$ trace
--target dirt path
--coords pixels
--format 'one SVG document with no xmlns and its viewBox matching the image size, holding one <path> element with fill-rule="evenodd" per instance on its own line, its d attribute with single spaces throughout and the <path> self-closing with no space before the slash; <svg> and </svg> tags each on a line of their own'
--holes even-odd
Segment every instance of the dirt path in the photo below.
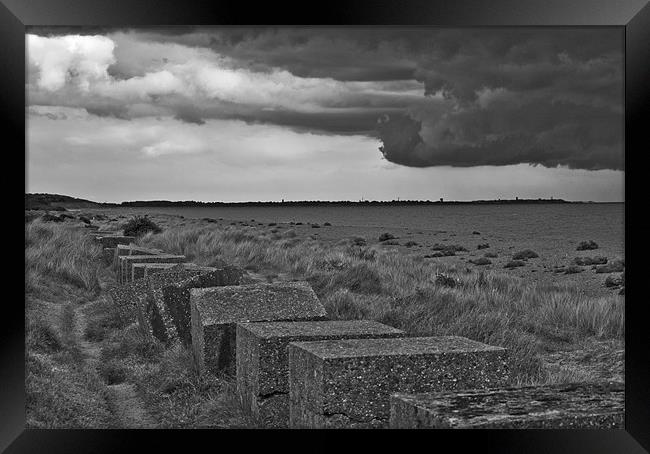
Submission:
<svg viewBox="0 0 650 454">
<path fill-rule="evenodd" d="M 155 422 L 151 417 L 146 410 L 143 402 L 137 393 L 134 385 L 127 383 L 107 385 L 109 396 L 109 406 L 114 415 L 120 429 L 121 428 L 155 428 Z M 96 370 L 99 364 L 101 352 L 101 347 L 99 343 L 89 341 L 85 339 L 84 333 L 87 322 L 87 317 L 86 312 L 93 304 L 97 304 L 97 301 L 75 308 L 74 317 L 74 332 L 77 342 L 86 362 Z"/>
</svg>

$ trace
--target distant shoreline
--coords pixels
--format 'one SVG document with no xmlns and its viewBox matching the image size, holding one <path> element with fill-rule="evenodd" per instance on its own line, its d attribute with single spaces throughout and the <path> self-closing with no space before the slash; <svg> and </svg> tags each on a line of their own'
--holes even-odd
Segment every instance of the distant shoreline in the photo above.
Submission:
<svg viewBox="0 0 650 454">
<path fill-rule="evenodd" d="M 145 208 L 170 207 L 284 207 L 307 206 L 410 206 L 433 205 L 515 205 L 538 204 L 625 204 L 622 202 L 567 201 L 562 199 L 506 199 L 465 201 L 425 200 L 359 201 L 328 201 L 316 200 L 294 201 L 264 201 L 230 202 L 175 201 L 163 200 L 111 202 L 97 202 L 63 195 L 36 193 L 34 194 L 25 194 L 25 210 L 33 209 L 90 208 L 117 208 L 122 207 Z"/>
<path fill-rule="evenodd" d="M 593 204 L 616 203 L 625 203 L 623 202 L 603 202 L 567 201 L 559 199 L 507 199 L 503 200 L 485 200 L 463 201 L 429 201 L 411 200 L 389 201 L 311 201 L 257 202 L 206 202 L 184 201 L 145 201 L 123 202 L 119 204 L 111 204 L 111 206 L 120 207 L 234 207 L 241 206 L 252 207 L 261 206 L 265 207 L 272 206 L 321 206 L 325 205 L 332 206 L 402 206 L 425 205 L 499 205 L 552 204 Z"/>
</svg>

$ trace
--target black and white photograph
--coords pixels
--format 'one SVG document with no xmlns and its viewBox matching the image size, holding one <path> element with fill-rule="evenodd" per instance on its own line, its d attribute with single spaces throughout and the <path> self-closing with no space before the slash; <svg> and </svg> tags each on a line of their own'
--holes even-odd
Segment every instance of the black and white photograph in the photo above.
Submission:
<svg viewBox="0 0 650 454">
<path fill-rule="evenodd" d="M 373 26 L 32 26 L 25 31 L 25 428 L 40 429 L 625 429 L 626 290 L 625 203 L 625 29 L 611 26 L 505 26 L 479 27 Z"/>
</svg>

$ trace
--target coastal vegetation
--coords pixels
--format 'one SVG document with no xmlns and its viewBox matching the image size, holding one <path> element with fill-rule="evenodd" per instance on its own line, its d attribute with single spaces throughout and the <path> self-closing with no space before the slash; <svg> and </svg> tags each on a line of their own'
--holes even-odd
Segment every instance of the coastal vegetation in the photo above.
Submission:
<svg viewBox="0 0 650 454">
<path fill-rule="evenodd" d="M 323 303 L 331 319 L 372 319 L 402 329 L 412 336 L 458 335 L 510 349 L 512 384 L 552 383 L 598 379 L 601 369 L 616 371 L 619 360 L 616 351 L 624 340 L 624 297 L 618 295 L 588 296 L 569 284 L 536 282 L 512 275 L 501 269 L 468 268 L 399 252 L 409 247 L 387 248 L 386 241 L 352 235 L 326 242 L 287 224 L 275 223 L 248 225 L 230 221 L 186 223 L 180 220 L 156 225 L 160 230 L 143 233 L 137 243 L 186 256 L 189 261 L 208 266 L 238 265 L 248 271 L 248 279 L 271 281 L 279 279 L 307 279 Z M 97 220 L 99 215 L 79 214 L 77 222 L 46 222 L 38 217 L 25 224 L 26 283 L 27 409 L 29 427 L 118 427 L 121 423 L 114 396 L 115 386 L 134 386 L 153 427 L 251 427 L 239 409 L 232 377 L 199 374 L 194 367 L 191 352 L 179 346 L 167 348 L 153 339 L 143 337 L 135 325 L 124 322 L 102 289 L 114 281 L 113 272 L 101 265 L 101 249 L 86 233 L 81 215 Z M 430 249 L 451 253 L 467 251 L 461 244 L 434 244 Z M 566 367 L 564 360 L 547 360 L 555 358 L 579 357 L 578 367 Z M 127 224 L 146 225 L 142 218 L 126 219 Z M 623 278 L 611 278 L 607 285 L 624 285 Z M 476 258 L 475 266 L 486 262 Z M 597 366 L 590 358 L 597 354 Z"/>
</svg>

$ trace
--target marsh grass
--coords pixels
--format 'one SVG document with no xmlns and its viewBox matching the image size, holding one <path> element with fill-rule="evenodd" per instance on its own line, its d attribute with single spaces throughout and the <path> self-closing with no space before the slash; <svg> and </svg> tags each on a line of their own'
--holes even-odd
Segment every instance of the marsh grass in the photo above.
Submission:
<svg viewBox="0 0 650 454">
<path fill-rule="evenodd" d="M 216 258 L 245 267 L 272 269 L 308 280 L 332 317 L 338 319 L 373 319 L 402 329 L 411 335 L 457 335 L 508 348 L 511 355 L 513 381 L 517 383 L 534 383 L 556 381 L 558 377 L 550 377 L 542 366 L 539 354 L 569 347 L 574 343 L 589 337 L 623 340 L 624 334 L 624 300 L 617 296 L 594 298 L 586 296 L 571 286 L 533 283 L 494 271 L 466 272 L 434 262 L 426 261 L 378 247 L 366 247 L 354 238 L 331 245 L 323 245 L 311 239 L 280 236 L 272 237 L 251 228 L 201 228 L 172 228 L 158 235 L 148 235 L 142 239 L 142 244 L 182 254 L 200 263 L 207 263 Z M 443 273 L 458 282 L 453 288 L 436 283 L 436 273 Z"/>
<path fill-rule="evenodd" d="M 99 291 L 99 280 L 101 247 L 77 228 L 64 225 L 45 223 L 37 219 L 25 225 L 25 252 L 26 276 L 30 276 L 34 279 L 38 279 L 38 274 L 49 276 L 62 280 L 76 287 L 96 293 Z"/>
</svg>

